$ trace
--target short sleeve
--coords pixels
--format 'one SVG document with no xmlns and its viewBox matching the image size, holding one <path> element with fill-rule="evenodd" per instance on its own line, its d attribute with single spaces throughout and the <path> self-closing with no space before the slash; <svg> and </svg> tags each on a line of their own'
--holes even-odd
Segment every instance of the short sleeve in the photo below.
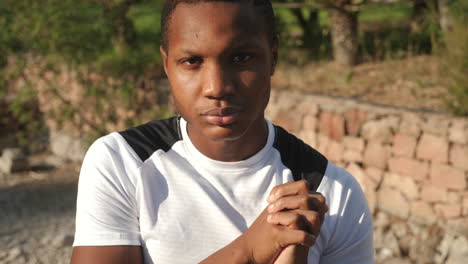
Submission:
<svg viewBox="0 0 468 264">
<path fill-rule="evenodd" d="M 80 173 L 78 188 L 77 203 L 76 226 L 74 246 L 93 246 L 116 245 L 141 245 L 140 238 L 137 203 L 135 197 L 135 184 L 130 175 L 132 173 L 127 163 L 131 163 L 125 155 L 119 148 L 119 144 L 112 140 L 111 134 L 94 142 L 87 152 L 84 159 Z"/>
<path fill-rule="evenodd" d="M 333 219 L 330 229 L 331 235 L 323 252 L 320 259 L 320 264 L 336 264 L 340 263 L 355 264 L 374 264 L 373 234 L 372 217 L 364 194 L 359 184 L 354 177 L 344 170 L 334 166 L 335 173 L 337 174 L 335 187 L 333 191 L 334 195 L 330 199 L 334 199 L 334 205 L 330 207 L 330 214 Z"/>
</svg>

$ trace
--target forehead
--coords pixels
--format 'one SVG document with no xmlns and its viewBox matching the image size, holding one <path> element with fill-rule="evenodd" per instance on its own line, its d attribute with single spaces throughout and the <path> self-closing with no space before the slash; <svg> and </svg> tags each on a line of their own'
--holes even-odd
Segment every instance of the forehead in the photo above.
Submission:
<svg viewBox="0 0 468 264">
<path fill-rule="evenodd" d="M 264 19 L 256 13 L 254 7 L 249 2 L 227 2 L 222 1 L 218 2 L 186 3 L 179 3 L 171 16 L 168 31 L 169 47 L 181 42 L 193 42 L 191 43 L 219 40 L 226 37 L 230 37 L 236 40 L 244 38 L 255 40 L 260 40 L 267 39 L 267 36 L 264 23 Z"/>
</svg>

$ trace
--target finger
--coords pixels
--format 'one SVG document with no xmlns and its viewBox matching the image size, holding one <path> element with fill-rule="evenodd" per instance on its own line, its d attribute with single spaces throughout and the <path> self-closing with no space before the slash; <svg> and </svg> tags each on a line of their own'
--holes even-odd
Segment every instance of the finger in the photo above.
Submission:
<svg viewBox="0 0 468 264">
<path fill-rule="evenodd" d="M 305 224 L 308 228 L 307 229 L 308 232 L 313 234 L 317 236 L 321 233 L 320 232 L 323 222 L 324 218 L 324 215 L 314 211 L 304 210 L 298 210 L 297 213 L 303 216 L 304 221 L 305 219 Z"/>
<path fill-rule="evenodd" d="M 323 196 L 323 194 L 319 192 L 314 192 L 310 194 L 312 195 L 318 199 L 318 201 L 319 201 L 324 205 L 322 209 L 323 209 L 323 213 L 327 213 L 329 210 L 329 205 L 328 207 L 327 202 L 325 196 Z"/>
<path fill-rule="evenodd" d="M 267 218 L 267 222 L 271 224 L 278 225 L 286 226 L 292 229 L 302 230 L 305 231 L 309 231 L 308 220 L 301 214 L 297 211 L 296 210 L 292 211 L 283 211 L 272 214 L 269 214 Z"/>
<path fill-rule="evenodd" d="M 282 248 L 286 247 L 290 245 L 302 245 L 308 247 L 310 247 L 314 245 L 316 241 L 317 237 L 315 235 L 307 233 L 307 232 L 300 230 L 289 229 L 285 227 L 281 227 L 277 228 L 280 229 L 279 235 L 279 239 L 278 240 L 280 244 L 280 248 Z"/>
<path fill-rule="evenodd" d="M 315 192 L 310 194 L 310 197 L 313 197 L 312 206 L 311 208 L 313 208 L 313 206 L 316 206 L 316 210 L 320 213 L 323 214 L 327 213 L 329 210 L 329 208 L 327 204 L 325 196 L 318 192 Z"/>
<path fill-rule="evenodd" d="M 270 204 L 274 202 L 278 199 L 282 197 L 287 196 L 302 194 L 308 194 L 309 192 L 309 187 L 307 181 L 303 180 L 299 181 L 294 181 L 279 185 L 274 187 L 270 193 L 270 194 L 267 200 Z"/>
<path fill-rule="evenodd" d="M 314 194 L 300 195 L 282 197 L 278 199 L 272 203 L 268 206 L 268 212 L 273 213 L 284 210 L 293 210 L 297 209 L 306 210 L 314 210 L 320 213 L 325 213 L 328 211 L 328 207 L 325 202 L 325 197 L 319 193 Z"/>
<path fill-rule="evenodd" d="M 317 236 L 320 232 L 323 221 L 322 216 L 318 213 L 314 211 L 300 210 L 295 210 L 293 211 L 284 211 L 271 214 L 267 217 L 267 222 L 271 224 L 278 225 L 286 226 L 292 229 L 302 230 Z"/>
</svg>

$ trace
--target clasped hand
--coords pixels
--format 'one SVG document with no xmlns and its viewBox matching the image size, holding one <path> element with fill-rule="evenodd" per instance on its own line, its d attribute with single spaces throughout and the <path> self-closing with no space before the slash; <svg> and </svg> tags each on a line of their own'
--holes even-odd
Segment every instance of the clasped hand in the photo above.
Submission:
<svg viewBox="0 0 468 264">
<path fill-rule="evenodd" d="M 291 254 L 292 251 L 286 252 L 285 248 L 297 246 L 303 248 L 307 251 L 316 241 L 323 223 L 325 214 L 328 210 L 324 196 L 319 193 L 310 193 L 307 182 L 304 180 L 298 181 L 290 182 L 274 187 L 268 198 L 269 205 L 267 207 L 254 222 L 248 230 L 241 236 L 249 256 L 249 263 L 268 264 L 280 259 L 277 263 L 294 256 L 281 256 Z"/>
</svg>

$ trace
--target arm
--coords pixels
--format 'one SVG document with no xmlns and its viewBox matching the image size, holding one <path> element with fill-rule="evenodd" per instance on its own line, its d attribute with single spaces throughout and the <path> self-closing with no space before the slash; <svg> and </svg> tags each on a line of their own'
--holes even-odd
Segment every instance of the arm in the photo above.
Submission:
<svg viewBox="0 0 468 264">
<path fill-rule="evenodd" d="M 134 205 L 135 201 L 133 193 L 134 187 L 131 179 L 118 152 L 114 150 L 115 146 L 108 138 L 97 140 L 89 149 L 82 164 L 78 187 L 75 240 L 71 260 L 71 264 L 134 264 L 142 264 L 143 260 L 139 234 L 138 215 Z"/>
<path fill-rule="evenodd" d="M 78 246 L 73 248 L 71 260 L 71 264 L 142 264 L 143 260 L 141 248 L 140 246 Z"/>
<path fill-rule="evenodd" d="M 307 264 L 308 253 L 309 249 L 308 247 L 299 246 L 295 245 L 292 245 L 287 247 L 283 250 L 275 261 L 274 264 Z"/>
</svg>

